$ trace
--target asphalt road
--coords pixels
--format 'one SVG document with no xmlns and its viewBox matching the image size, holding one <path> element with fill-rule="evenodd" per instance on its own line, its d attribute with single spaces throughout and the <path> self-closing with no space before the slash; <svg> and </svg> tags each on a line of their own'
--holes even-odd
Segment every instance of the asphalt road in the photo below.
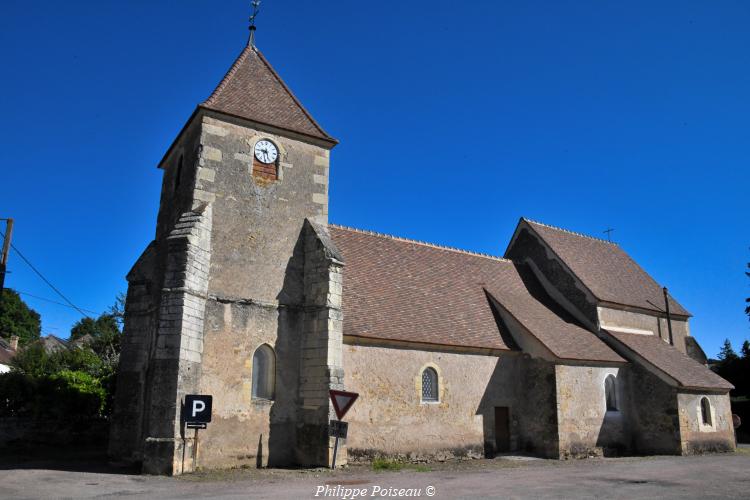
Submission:
<svg viewBox="0 0 750 500">
<path fill-rule="evenodd" d="M 660 498 L 750 498 L 750 449 L 745 448 L 738 453 L 689 457 L 662 457 L 578 460 L 565 462 L 546 460 L 523 461 L 502 459 L 431 465 L 432 471 L 409 470 L 377 472 L 363 466 L 333 472 L 324 470 L 238 470 L 226 472 L 209 472 L 174 478 L 133 475 L 114 472 L 99 464 L 85 466 L 24 463 L 19 469 L 6 464 L 0 472 L 0 498 L 26 499 L 47 498 L 141 498 L 156 499 L 221 498 L 358 498 L 619 498 L 625 499 Z"/>
</svg>

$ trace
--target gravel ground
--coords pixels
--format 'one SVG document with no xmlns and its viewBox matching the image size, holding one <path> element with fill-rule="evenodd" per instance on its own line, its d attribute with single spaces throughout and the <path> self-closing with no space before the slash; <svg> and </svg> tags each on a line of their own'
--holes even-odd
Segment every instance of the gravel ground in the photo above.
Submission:
<svg viewBox="0 0 750 500">
<path fill-rule="evenodd" d="M 750 498 L 750 448 L 743 446 L 737 453 L 688 457 L 650 457 L 593 459 L 569 461 L 539 460 L 521 460 L 508 457 L 498 459 L 440 463 L 391 471 L 375 471 L 365 466 L 354 466 L 341 470 L 244 469 L 227 471 L 210 471 L 174 478 L 136 475 L 112 468 L 92 458 L 51 462 L 29 460 L 15 465 L 5 460 L 0 463 L 0 498 L 145 498 L 174 499 L 197 498 L 317 498 L 378 498 L 586 498 Z"/>
</svg>

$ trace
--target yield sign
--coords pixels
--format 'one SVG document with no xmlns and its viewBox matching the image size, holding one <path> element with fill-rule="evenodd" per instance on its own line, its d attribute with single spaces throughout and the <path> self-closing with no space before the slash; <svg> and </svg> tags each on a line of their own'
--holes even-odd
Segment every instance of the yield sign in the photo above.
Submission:
<svg viewBox="0 0 750 500">
<path fill-rule="evenodd" d="M 351 407 L 359 395 L 358 393 L 335 390 L 330 390 L 329 395 L 333 405 L 336 414 L 339 419 L 342 419 L 347 412 Z"/>
</svg>

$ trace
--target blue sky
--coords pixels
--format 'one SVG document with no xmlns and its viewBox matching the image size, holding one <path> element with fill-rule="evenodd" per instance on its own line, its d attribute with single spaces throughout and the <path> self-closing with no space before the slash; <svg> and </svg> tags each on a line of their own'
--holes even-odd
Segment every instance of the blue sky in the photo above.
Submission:
<svg viewBox="0 0 750 500">
<path fill-rule="evenodd" d="M 611 226 L 615 240 L 694 314 L 692 332 L 712 356 L 726 337 L 737 347 L 750 332 L 743 310 L 750 283 L 744 272 L 750 258 L 749 161 L 750 71 L 750 3 L 742 1 L 615 2 L 611 1 L 435 1 L 383 2 L 263 0 L 257 35 L 259 47 L 318 121 L 342 143 L 332 152 L 331 218 L 332 222 L 501 255 L 520 215 L 596 236 Z M 4 1 L 0 22 L 0 47 L 3 63 L 0 94 L 4 115 L 0 123 L 0 217 L 15 217 L 14 244 L 80 308 L 103 311 L 126 286 L 124 275 L 153 235 L 162 173 L 155 166 L 196 105 L 208 96 L 246 42 L 249 1 Z M 27 296 L 28 303 L 43 315 L 43 332 L 65 337 L 79 316 L 74 310 Z M 13 254 L 6 285 L 38 296 L 60 300 Z"/>
</svg>

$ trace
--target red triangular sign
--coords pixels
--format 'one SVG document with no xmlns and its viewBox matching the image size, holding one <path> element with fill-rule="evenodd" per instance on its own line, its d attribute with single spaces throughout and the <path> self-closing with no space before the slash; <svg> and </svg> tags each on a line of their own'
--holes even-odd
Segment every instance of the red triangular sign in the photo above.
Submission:
<svg viewBox="0 0 750 500">
<path fill-rule="evenodd" d="M 358 393 L 336 390 L 330 390 L 329 395 L 336 414 L 339 419 L 342 419 L 347 412 L 351 407 L 358 397 Z"/>
</svg>

